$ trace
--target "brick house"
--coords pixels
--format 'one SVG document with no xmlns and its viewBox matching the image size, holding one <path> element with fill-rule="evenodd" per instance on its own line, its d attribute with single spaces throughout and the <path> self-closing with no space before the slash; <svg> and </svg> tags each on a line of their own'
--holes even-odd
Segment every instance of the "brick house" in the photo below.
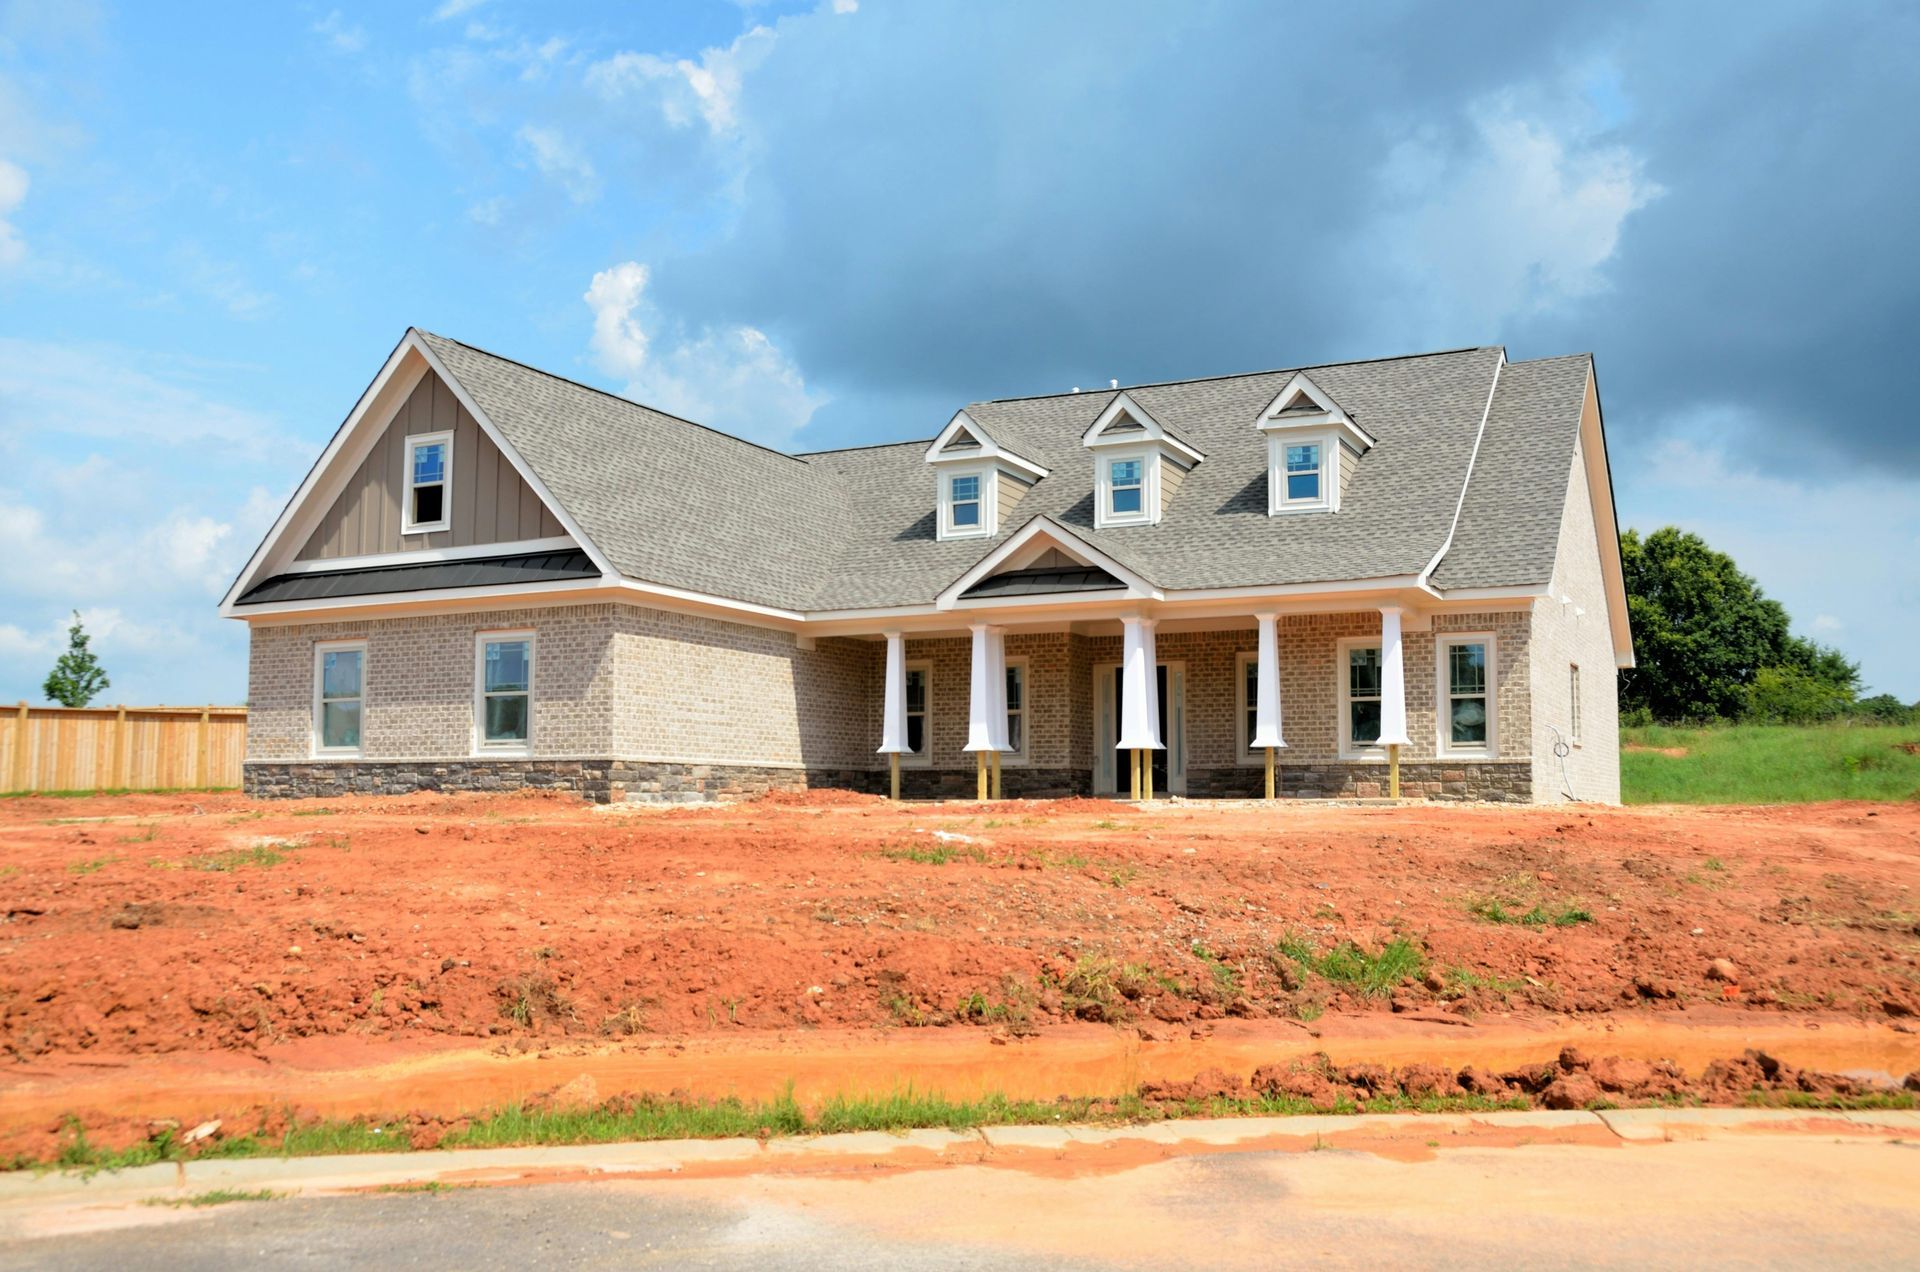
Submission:
<svg viewBox="0 0 1920 1272">
<path fill-rule="evenodd" d="M 408 330 L 221 603 L 252 633 L 246 789 L 262 796 L 435 788 L 568 787 L 597 799 L 688 799 L 781 787 L 836 786 L 911 796 L 1118 794 L 1355 796 L 1618 801 L 1616 670 L 1632 659 L 1611 489 L 1593 361 L 1586 355 L 1516 362 L 1495 347 L 972 404 L 922 441 L 788 456 L 432 334 Z"/>
</svg>

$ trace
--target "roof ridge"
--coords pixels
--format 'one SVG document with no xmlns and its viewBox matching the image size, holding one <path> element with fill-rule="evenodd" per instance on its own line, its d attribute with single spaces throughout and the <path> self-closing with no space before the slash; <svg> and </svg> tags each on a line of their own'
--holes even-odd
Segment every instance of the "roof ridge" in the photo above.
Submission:
<svg viewBox="0 0 1920 1272">
<path fill-rule="evenodd" d="M 643 409 L 661 417 L 770 454 L 804 464 L 808 462 L 800 453 L 789 453 L 717 428 L 570 378 L 472 344 L 465 341 L 421 328 L 414 328 L 424 335 L 456 345 L 482 355 L 593 394 L 608 398 L 625 406 Z"/>
<path fill-rule="evenodd" d="M 793 452 L 792 456 L 796 458 L 809 458 L 843 454 L 859 451 L 882 449 L 896 447 L 921 447 L 930 445 L 935 438 L 925 438 L 863 444 L 862 445 Z"/>
<path fill-rule="evenodd" d="M 1096 393 L 1119 393 L 1144 388 L 1173 386 L 1333 368 L 1415 360 L 1483 351 L 1502 348 L 1496 345 L 1447 348 L 1417 353 L 1263 369 L 1259 370 L 1120 385 L 1105 389 L 1073 390 L 1060 392 L 978 400 L 970 405 L 992 404 L 1042 400 L 1059 397 L 1090 396 Z"/>
</svg>

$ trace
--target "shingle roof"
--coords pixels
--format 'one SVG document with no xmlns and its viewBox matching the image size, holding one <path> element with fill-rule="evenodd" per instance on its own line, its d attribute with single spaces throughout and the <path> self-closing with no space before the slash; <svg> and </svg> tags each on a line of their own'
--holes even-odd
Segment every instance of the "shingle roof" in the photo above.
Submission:
<svg viewBox="0 0 1920 1272">
<path fill-rule="evenodd" d="M 1417 574 L 1445 543 L 1502 352 L 1492 347 L 1306 369 L 1377 443 L 1357 465 L 1337 516 L 1267 516 L 1266 440 L 1253 422 L 1298 369 L 1126 388 L 1159 423 L 1208 456 L 1185 477 L 1159 524 L 1093 530 L 1094 461 L 1080 438 L 1118 390 L 977 402 L 966 411 L 1005 448 L 1052 470 L 1002 515 L 999 535 L 943 543 L 935 538 L 935 479 L 923 441 L 787 456 L 447 339 L 421 333 L 434 352 L 597 547 L 629 578 L 756 603 L 808 611 L 924 605 L 1035 516 L 1048 516 L 1093 542 L 1123 566 L 1170 590 L 1342 581 Z M 1550 572 L 1559 521 L 1542 516 L 1547 486 L 1563 489 L 1581 402 L 1566 388 L 1585 357 L 1506 366 L 1484 449 L 1443 574 L 1453 587 L 1543 581 Z"/>
</svg>

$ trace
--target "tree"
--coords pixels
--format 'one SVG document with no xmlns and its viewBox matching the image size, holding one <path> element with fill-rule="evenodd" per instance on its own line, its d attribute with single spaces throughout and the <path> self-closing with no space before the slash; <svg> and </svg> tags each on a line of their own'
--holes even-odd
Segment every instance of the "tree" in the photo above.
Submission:
<svg viewBox="0 0 1920 1272">
<path fill-rule="evenodd" d="M 1711 548 L 1697 535 L 1667 526 L 1643 538 L 1635 530 L 1622 534 L 1621 545 L 1630 620 L 1633 626 L 1636 667 L 1622 674 L 1621 706 L 1624 711 L 1643 710 L 1661 722 L 1739 718 L 1759 707 L 1751 691 L 1763 669 L 1791 671 L 1794 678 L 1772 677 L 1761 701 L 1765 711 L 1806 707 L 1836 695 L 1842 707 L 1851 703 L 1858 689 L 1858 667 L 1839 652 L 1790 634 L 1788 614 L 1726 555 Z"/>
<path fill-rule="evenodd" d="M 1891 693 L 1882 693 L 1859 700 L 1854 706 L 1853 713 L 1859 719 L 1876 723 L 1899 725 L 1920 721 L 1920 703 L 1910 706 Z"/>
<path fill-rule="evenodd" d="M 90 638 L 85 632 L 79 615 L 75 610 L 69 633 L 69 644 L 43 685 L 43 692 L 48 699 L 67 707 L 84 707 L 111 683 L 89 646 Z"/>
</svg>

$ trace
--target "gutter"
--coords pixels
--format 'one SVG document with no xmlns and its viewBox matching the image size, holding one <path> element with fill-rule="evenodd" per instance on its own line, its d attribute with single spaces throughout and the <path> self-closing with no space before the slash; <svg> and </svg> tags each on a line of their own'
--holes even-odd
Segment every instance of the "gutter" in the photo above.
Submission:
<svg viewBox="0 0 1920 1272">
<path fill-rule="evenodd" d="M 1451 523 L 1445 539 L 1437 552 L 1418 576 L 1418 587 L 1437 595 L 1443 594 L 1430 583 L 1432 575 L 1451 548 L 1484 436 L 1501 372 L 1507 359 L 1503 346 L 1496 367 L 1461 489 Z"/>
</svg>

